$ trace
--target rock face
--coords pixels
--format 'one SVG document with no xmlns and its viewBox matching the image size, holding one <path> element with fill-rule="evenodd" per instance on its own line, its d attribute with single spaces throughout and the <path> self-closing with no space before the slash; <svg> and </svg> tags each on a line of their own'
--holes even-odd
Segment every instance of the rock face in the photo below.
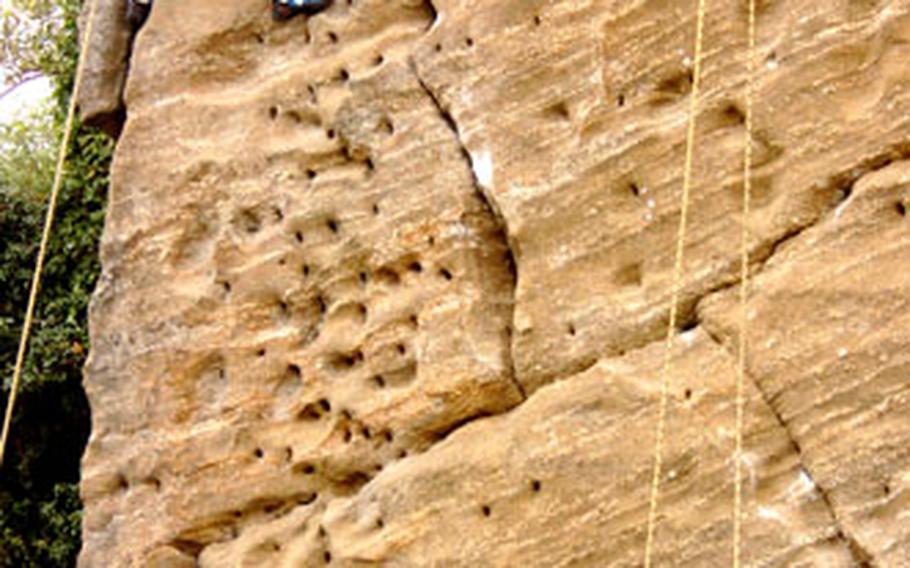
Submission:
<svg viewBox="0 0 910 568">
<path fill-rule="evenodd" d="M 87 29 L 86 23 L 90 16 L 93 20 L 90 36 L 87 40 L 88 49 L 78 101 L 81 117 L 85 123 L 100 128 L 113 137 L 119 136 L 125 116 L 122 94 L 125 85 L 134 31 L 127 20 L 127 4 L 125 0 L 94 0 L 95 8 L 93 13 L 90 2 L 86 2 L 81 26 L 83 37 Z"/>
<path fill-rule="evenodd" d="M 338 0 L 322 14 L 275 24 L 265 1 L 159 0 L 137 38 L 124 100 L 130 112 L 116 152 L 103 254 L 104 271 L 91 312 L 93 348 L 85 379 L 93 411 L 93 431 L 83 464 L 84 521 L 81 566 L 641 566 L 680 197 L 694 30 L 694 3 L 662 0 L 622 1 Z M 749 288 L 743 558 L 748 566 L 910 566 L 910 103 L 910 0 L 759 2 L 755 116 L 754 212 L 741 218 L 746 3 L 709 1 L 680 330 L 674 345 L 655 555 L 656 565 L 717 566 L 731 561 L 740 226 L 747 223 L 753 280 Z"/>
</svg>

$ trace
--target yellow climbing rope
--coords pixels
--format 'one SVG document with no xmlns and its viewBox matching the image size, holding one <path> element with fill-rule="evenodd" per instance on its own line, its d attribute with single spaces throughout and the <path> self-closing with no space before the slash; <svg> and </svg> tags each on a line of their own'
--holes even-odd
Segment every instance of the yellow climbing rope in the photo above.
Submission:
<svg viewBox="0 0 910 568">
<path fill-rule="evenodd" d="M 18 390 L 22 373 L 44 265 L 57 202 L 63 180 L 65 163 L 74 123 L 78 95 L 81 85 L 87 51 L 87 44 L 92 31 L 97 0 L 90 0 L 90 6 L 81 48 L 62 138 L 60 145 L 53 184 L 49 199 L 47 212 L 31 287 L 11 385 L 3 424 L 2 437 L 0 441 L 0 465 L 2 467 Z"/>
<path fill-rule="evenodd" d="M 705 0 L 698 0 L 696 32 L 693 67 L 692 89 L 690 99 L 680 218 L 678 230 L 670 309 L 662 374 L 659 414 L 655 442 L 644 563 L 645 568 L 651 568 L 656 517 L 658 507 L 662 464 L 662 450 L 668 403 L 672 345 L 677 323 L 679 298 L 684 256 L 684 246 L 686 233 L 696 124 L 701 73 L 703 34 L 705 11 Z"/>
<path fill-rule="evenodd" d="M 734 457 L 734 490 L 733 567 L 739 568 L 741 564 L 742 500 L 742 458 L 745 397 L 744 391 L 748 327 L 747 304 L 749 277 L 748 222 L 750 211 L 751 187 L 753 107 L 755 35 L 755 0 L 749 0 L 747 66 L 745 97 L 745 134 L 743 155 L 743 203 L 741 225 L 741 267 L 739 338 L 738 361 L 736 392 L 736 435 Z"/>
<path fill-rule="evenodd" d="M 752 163 L 755 30 L 755 0 L 749 0 L 747 74 L 745 94 L 745 131 L 743 169 L 743 201 L 740 242 L 740 310 L 738 358 L 737 362 L 734 467 L 734 495 L 732 564 L 734 568 L 740 568 L 742 552 L 742 459 L 745 394 L 744 390 L 748 324 L 747 312 L 749 256 L 748 251 L 748 220 L 751 204 L 751 171 Z M 644 563 L 645 568 L 650 568 L 652 564 L 655 525 L 660 493 L 662 462 L 662 450 L 668 403 L 673 341 L 676 329 L 685 244 L 700 83 L 705 12 L 705 0 L 698 1 L 692 89 L 690 102 L 680 219 L 677 240 L 670 313 L 667 332 L 661 386 L 661 395 L 655 444 Z"/>
</svg>

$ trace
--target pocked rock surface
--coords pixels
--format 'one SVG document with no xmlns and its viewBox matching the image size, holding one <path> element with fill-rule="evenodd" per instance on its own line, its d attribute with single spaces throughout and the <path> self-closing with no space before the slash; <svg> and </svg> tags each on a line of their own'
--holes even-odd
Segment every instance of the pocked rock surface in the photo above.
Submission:
<svg viewBox="0 0 910 568">
<path fill-rule="evenodd" d="M 94 428 L 83 462 L 83 566 L 641 566 L 680 198 L 695 23 L 694 2 L 671 0 L 612 1 L 338 0 L 322 14 L 275 23 L 264 0 L 156 0 L 151 17 L 136 39 L 125 96 L 128 118 L 116 151 L 102 255 L 104 270 L 91 311 L 93 349 L 86 375 Z M 910 0 L 759 2 L 753 213 L 741 219 L 746 10 L 744 1 L 708 2 L 704 63 L 679 332 L 675 338 L 655 553 L 657 565 L 718 566 L 731 561 L 740 226 L 747 223 L 753 281 L 749 287 L 743 515 L 744 561 L 747 566 L 910 566 L 910 331 L 910 66 Z"/>
</svg>

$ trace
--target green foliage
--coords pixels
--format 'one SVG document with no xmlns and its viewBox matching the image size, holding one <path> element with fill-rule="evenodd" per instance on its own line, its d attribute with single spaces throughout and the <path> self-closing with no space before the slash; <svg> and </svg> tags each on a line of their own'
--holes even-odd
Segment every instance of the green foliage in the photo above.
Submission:
<svg viewBox="0 0 910 568">
<path fill-rule="evenodd" d="M 80 546 L 81 505 L 78 495 L 79 461 L 89 432 L 89 410 L 81 385 L 81 375 L 89 345 L 86 326 L 88 300 L 99 271 L 97 248 L 102 226 L 112 144 L 104 136 L 78 128 L 73 137 L 41 290 L 34 328 L 5 463 L 0 471 L 0 567 L 49 567 L 73 565 Z M 3 61 L 4 69 L 37 69 L 55 80 L 54 105 L 46 111 L 0 128 L 0 317 L 0 369 L 4 386 L 0 401 L 5 406 L 31 278 L 44 220 L 45 207 L 77 57 L 76 30 L 77 0 L 46 0 L 44 12 L 32 12 L 48 20 L 32 24 L 32 29 L 57 31 L 30 45 L 24 32 L 20 33 L 18 53 L 7 49 L 8 37 L 3 47 L 4 57 L 13 52 L 21 59 L 17 62 Z"/>
<path fill-rule="evenodd" d="M 62 60 L 59 46 L 69 40 L 71 33 L 67 26 L 68 21 L 66 12 L 78 7 L 76 2 L 65 0 L 5 0 L 0 15 L 0 70 L 8 83 L 16 83 L 39 74 L 57 75 L 66 70 L 56 67 Z"/>
</svg>

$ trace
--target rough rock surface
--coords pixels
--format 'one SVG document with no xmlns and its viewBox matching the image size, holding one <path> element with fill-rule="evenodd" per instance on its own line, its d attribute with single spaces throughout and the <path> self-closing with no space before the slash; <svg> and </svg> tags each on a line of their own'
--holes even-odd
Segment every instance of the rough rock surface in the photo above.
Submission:
<svg viewBox="0 0 910 568">
<path fill-rule="evenodd" d="M 114 137 L 118 136 L 123 124 L 125 111 L 122 99 L 122 95 L 126 80 L 134 31 L 127 21 L 126 0 L 94 0 L 95 8 L 92 13 L 90 3 L 86 2 L 80 27 L 85 34 L 88 17 L 93 16 L 90 37 L 85 38 L 88 48 L 78 102 L 81 118 L 87 124 L 98 127 Z"/>
<path fill-rule="evenodd" d="M 130 114 L 116 152 L 103 254 L 104 271 L 91 312 L 93 349 L 86 376 L 94 427 L 83 465 L 84 531 L 83 566 L 485 566 L 637 566 L 641 565 L 681 182 L 694 24 L 694 3 L 671 0 L 618 1 L 340 0 L 320 15 L 275 24 L 264 0 L 158 0 L 137 41 L 125 98 Z M 661 565 L 716 566 L 730 562 L 739 231 L 748 223 L 754 282 L 750 289 L 745 444 L 744 558 L 749 566 L 901 566 L 910 564 L 910 355 L 910 88 L 910 0 L 760 1 L 754 213 L 741 220 L 745 3 L 710 1 L 681 325 L 675 349 L 655 560 Z"/>
</svg>

